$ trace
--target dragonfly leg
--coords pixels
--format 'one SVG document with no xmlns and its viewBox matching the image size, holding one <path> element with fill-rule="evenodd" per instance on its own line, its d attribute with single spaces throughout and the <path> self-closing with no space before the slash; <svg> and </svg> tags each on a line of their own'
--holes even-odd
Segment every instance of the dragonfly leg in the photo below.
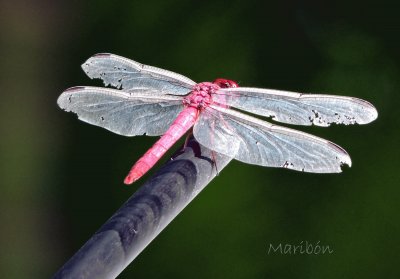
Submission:
<svg viewBox="0 0 400 279">
<path fill-rule="evenodd" d="M 192 136 L 193 138 L 193 129 L 190 129 L 185 139 L 184 145 L 183 146 L 183 150 L 185 150 L 188 145 L 189 141 L 191 138 Z"/>
<path fill-rule="evenodd" d="M 216 175 L 219 175 L 219 172 L 217 164 L 216 155 L 214 150 L 211 151 L 212 162 L 213 166 L 215 166 L 216 171 Z"/>
<path fill-rule="evenodd" d="M 208 161 L 213 167 L 215 166 L 217 174 L 219 174 L 219 173 L 216 162 L 216 153 L 215 151 L 211 151 L 211 158 L 202 155 L 201 148 L 200 144 L 194 139 L 192 130 L 190 130 L 188 134 L 182 147 L 177 150 L 173 155 L 170 160 L 174 160 L 177 156 L 181 154 L 185 151 L 186 147 L 190 147 L 194 153 L 195 157 L 203 159 Z"/>
<path fill-rule="evenodd" d="M 189 143 L 189 142 L 193 136 L 193 134 L 192 129 L 190 129 L 185 139 L 183 146 L 176 151 L 171 157 L 171 160 L 173 160 L 178 156 L 184 152 Z M 197 154 L 196 155 L 195 153 L 196 157 L 198 157 Z"/>
</svg>

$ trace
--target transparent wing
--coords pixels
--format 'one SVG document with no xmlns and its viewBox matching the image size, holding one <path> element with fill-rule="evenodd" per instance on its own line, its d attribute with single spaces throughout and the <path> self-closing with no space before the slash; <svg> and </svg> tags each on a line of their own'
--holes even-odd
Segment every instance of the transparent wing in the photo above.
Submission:
<svg viewBox="0 0 400 279">
<path fill-rule="evenodd" d="M 201 144 L 211 149 L 246 163 L 272 167 L 283 167 L 301 171 L 319 173 L 326 173 L 341 172 L 341 164 L 351 165 L 351 159 L 344 149 L 333 143 L 323 139 L 295 130 L 277 126 L 233 110 L 212 105 L 203 111 L 194 127 L 194 136 Z"/>
<path fill-rule="evenodd" d="M 284 91 L 254 88 L 228 88 L 226 89 L 221 89 L 213 96 L 213 100 L 221 104 L 230 106 L 259 115 L 270 117 L 276 121 L 290 124 L 305 125 L 329 126 L 331 123 L 342 124 L 365 124 L 377 119 L 377 111 L 373 105 L 366 101 L 356 98 L 339 96 L 316 94 L 303 94 Z"/>
<path fill-rule="evenodd" d="M 74 87 L 68 89 L 62 93 L 58 99 L 58 104 L 62 109 L 76 113 L 81 120 L 88 123 L 105 128 L 120 135 L 131 136 L 147 134 L 151 136 L 162 135 L 166 131 L 183 108 L 182 97 L 166 95 L 158 95 L 154 96 L 146 94 L 135 94 L 113 89 L 93 87 Z"/>
<path fill-rule="evenodd" d="M 196 83 L 182 75 L 166 70 L 151 66 L 145 65 L 123 57 L 111 54 L 104 53 L 102 54 L 97 54 L 88 59 L 82 66 L 83 69 L 90 78 L 101 78 L 106 86 L 110 85 L 118 89 L 124 89 L 124 91 L 158 94 L 165 94 L 184 95 L 188 94 Z"/>
</svg>

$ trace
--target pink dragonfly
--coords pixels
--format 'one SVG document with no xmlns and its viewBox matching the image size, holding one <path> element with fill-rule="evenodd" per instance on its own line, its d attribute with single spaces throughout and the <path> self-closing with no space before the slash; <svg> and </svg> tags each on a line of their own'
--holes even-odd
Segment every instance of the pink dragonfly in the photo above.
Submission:
<svg viewBox="0 0 400 279">
<path fill-rule="evenodd" d="M 106 86 L 110 85 L 117 89 L 93 87 L 72 87 L 63 92 L 58 99 L 58 104 L 63 110 L 75 112 L 82 121 L 105 128 L 115 133 L 126 136 L 145 135 L 154 136 L 163 135 L 134 165 L 123 183 L 131 184 L 145 174 L 165 153 L 172 145 L 193 127 L 193 135 L 199 143 L 212 150 L 246 163 L 272 167 L 282 167 L 305 172 L 326 173 L 340 172 L 343 164 L 351 165 L 351 160 L 347 152 L 339 146 L 327 140 L 299 131 L 272 124 L 241 112 L 243 111 L 262 116 L 286 124 L 328 126 L 332 123 L 343 124 L 365 124 L 377 119 L 377 110 L 368 102 L 357 98 L 317 94 L 304 94 L 267 89 L 240 87 L 233 81 L 219 78 L 212 82 L 197 83 L 188 78 L 173 72 L 139 63 L 126 58 L 111 54 L 97 54 L 88 59 L 81 67 L 90 78 L 101 78 Z"/>
</svg>

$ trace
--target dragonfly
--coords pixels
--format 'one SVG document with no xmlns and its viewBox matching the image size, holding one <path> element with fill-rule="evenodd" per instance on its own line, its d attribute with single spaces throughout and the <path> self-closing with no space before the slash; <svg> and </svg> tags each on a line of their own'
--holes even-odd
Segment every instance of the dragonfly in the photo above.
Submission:
<svg viewBox="0 0 400 279">
<path fill-rule="evenodd" d="M 219 77 L 212 82 L 198 83 L 178 73 L 147 65 L 114 54 L 102 53 L 90 57 L 81 67 L 91 79 L 101 79 L 106 87 L 95 87 L 81 86 L 68 88 L 58 98 L 58 104 L 63 110 L 75 113 L 80 120 L 106 129 L 123 136 L 135 136 L 140 135 L 161 136 L 156 142 L 133 166 L 123 183 L 131 184 L 148 172 L 165 153 L 185 134 L 191 133 L 198 142 L 213 151 L 245 163 L 271 167 L 280 167 L 299 171 L 315 173 L 339 173 L 343 165 L 351 166 L 351 159 L 347 152 L 337 144 L 304 132 L 270 123 L 254 116 L 266 117 L 275 122 L 297 125 L 314 125 L 324 127 L 334 124 L 368 124 L 379 116 L 373 104 L 359 98 L 321 94 L 306 94 L 277 90 L 246 87 L 239 87 L 237 82 Z"/>
</svg>

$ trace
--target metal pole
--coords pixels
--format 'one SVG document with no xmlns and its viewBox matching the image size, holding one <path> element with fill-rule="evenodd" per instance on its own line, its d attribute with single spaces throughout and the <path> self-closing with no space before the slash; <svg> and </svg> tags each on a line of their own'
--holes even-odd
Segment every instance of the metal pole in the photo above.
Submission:
<svg viewBox="0 0 400 279">
<path fill-rule="evenodd" d="M 167 163 L 137 191 L 88 241 L 52 278 L 114 278 L 120 274 L 138 255 L 189 203 L 215 176 L 221 170 L 230 162 L 231 158 L 215 153 L 199 144 L 192 138 L 183 152 Z"/>
</svg>

